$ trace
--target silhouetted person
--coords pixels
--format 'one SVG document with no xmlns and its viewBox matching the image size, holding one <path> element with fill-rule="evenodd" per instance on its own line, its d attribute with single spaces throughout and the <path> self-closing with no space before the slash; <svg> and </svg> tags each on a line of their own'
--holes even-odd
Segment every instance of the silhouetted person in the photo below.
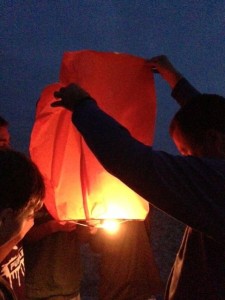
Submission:
<svg viewBox="0 0 225 300">
<path fill-rule="evenodd" d="M 108 172 L 115 176 L 156 207 L 187 225 L 183 240 L 172 270 L 168 283 L 165 299 L 201 299 L 208 300 L 225 298 L 225 170 L 225 97 L 211 94 L 201 94 L 196 90 L 180 75 L 173 88 L 173 96 L 183 105 L 173 118 L 170 128 L 170 134 L 182 156 L 174 155 L 161 151 L 155 151 L 152 147 L 141 143 L 132 137 L 127 129 L 101 110 L 89 94 L 74 83 L 54 93 L 59 100 L 51 104 L 55 107 L 62 106 L 72 111 L 72 121 L 84 138 L 90 148 Z M 150 66 L 159 62 L 161 58 L 155 58 L 155 62 L 150 61 Z"/>
</svg>

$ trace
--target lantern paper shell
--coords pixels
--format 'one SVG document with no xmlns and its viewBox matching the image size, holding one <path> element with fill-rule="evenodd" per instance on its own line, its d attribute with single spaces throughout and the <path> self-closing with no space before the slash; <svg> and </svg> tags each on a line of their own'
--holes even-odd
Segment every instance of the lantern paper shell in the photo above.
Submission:
<svg viewBox="0 0 225 300">
<path fill-rule="evenodd" d="M 54 101 L 53 92 L 70 83 L 75 82 L 88 91 L 102 109 L 126 127 L 134 137 L 145 144 L 150 145 L 153 139 L 156 109 L 153 75 L 143 58 L 125 54 L 84 50 L 82 51 L 68 52 L 64 53 L 60 73 L 60 78 L 58 83 L 51 84 L 44 89 L 37 105 L 36 117 L 31 136 L 30 147 L 31 156 L 38 166 L 46 179 L 47 193 L 45 203 L 52 216 L 59 220 L 110 219 L 131 219 L 142 220 L 146 217 L 149 207 L 147 202 L 116 178 L 108 173 L 97 160 L 71 121 L 71 112 L 61 108 L 53 108 L 49 105 Z"/>
</svg>

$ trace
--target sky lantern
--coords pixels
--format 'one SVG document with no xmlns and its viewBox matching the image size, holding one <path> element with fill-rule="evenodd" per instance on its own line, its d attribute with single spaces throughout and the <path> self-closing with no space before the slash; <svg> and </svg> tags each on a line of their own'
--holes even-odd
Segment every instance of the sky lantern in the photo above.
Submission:
<svg viewBox="0 0 225 300">
<path fill-rule="evenodd" d="M 65 52 L 63 56 L 59 78 L 59 82 L 47 86 L 42 92 L 37 105 L 35 121 L 32 131 L 30 143 L 30 155 L 39 167 L 46 180 L 47 194 L 45 201 L 46 206 L 53 217 L 59 220 L 80 220 L 97 221 L 118 219 L 123 220 L 144 220 L 149 210 L 148 203 L 119 180 L 107 172 L 98 161 L 88 147 L 82 137 L 71 122 L 71 112 L 61 108 L 52 108 L 50 104 L 54 99 L 53 92 L 74 81 L 89 92 L 101 108 L 130 130 L 132 135 L 140 141 L 148 145 L 152 143 L 154 132 L 156 109 L 155 93 L 153 75 L 149 67 L 143 58 L 131 55 L 118 53 L 83 50 L 84 51 Z"/>
</svg>

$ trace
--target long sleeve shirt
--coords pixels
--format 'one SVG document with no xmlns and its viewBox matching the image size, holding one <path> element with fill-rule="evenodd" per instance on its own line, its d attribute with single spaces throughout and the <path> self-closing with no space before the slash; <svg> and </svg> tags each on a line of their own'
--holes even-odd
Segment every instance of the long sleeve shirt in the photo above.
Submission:
<svg viewBox="0 0 225 300">
<path fill-rule="evenodd" d="M 100 109 L 94 101 L 87 100 L 77 106 L 72 117 L 72 121 L 84 138 L 90 148 L 108 172 L 115 176 L 148 201 L 153 205 L 187 225 L 182 244 L 177 256 L 168 284 L 165 299 L 197 300 L 225 299 L 225 167 L 225 159 L 219 159 L 199 158 L 191 156 L 184 157 L 176 155 L 172 155 L 162 151 L 156 151 L 148 145 L 144 145 L 132 137 L 128 131 Z M 181 81 L 179 88 L 184 88 Z"/>
</svg>

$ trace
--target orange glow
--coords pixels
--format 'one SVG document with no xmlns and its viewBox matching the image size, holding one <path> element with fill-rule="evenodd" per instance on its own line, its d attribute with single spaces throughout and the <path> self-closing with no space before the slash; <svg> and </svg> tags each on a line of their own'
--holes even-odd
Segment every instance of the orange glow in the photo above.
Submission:
<svg viewBox="0 0 225 300">
<path fill-rule="evenodd" d="M 120 226 L 120 222 L 119 221 L 114 219 L 115 220 L 110 220 L 110 219 L 108 220 L 104 220 L 101 227 L 109 233 L 112 234 L 116 233 L 119 229 Z"/>
<path fill-rule="evenodd" d="M 37 106 L 35 121 L 32 132 L 30 146 L 30 155 L 39 167 L 46 179 L 47 185 L 47 195 L 45 203 L 49 211 L 58 220 L 129 219 L 143 220 L 147 215 L 149 207 L 148 203 L 119 180 L 108 173 L 101 165 L 90 150 L 81 136 L 71 122 L 71 112 L 61 108 L 51 108 L 50 103 L 54 101 L 53 93 L 61 87 L 75 81 L 89 92 L 97 101 L 100 107 L 129 129 L 132 135 L 140 141 L 146 144 L 151 144 L 153 140 L 156 108 L 153 75 L 144 59 L 130 55 L 91 51 L 66 52 L 63 57 L 60 74 L 60 82 L 47 86 L 43 91 Z"/>
</svg>

